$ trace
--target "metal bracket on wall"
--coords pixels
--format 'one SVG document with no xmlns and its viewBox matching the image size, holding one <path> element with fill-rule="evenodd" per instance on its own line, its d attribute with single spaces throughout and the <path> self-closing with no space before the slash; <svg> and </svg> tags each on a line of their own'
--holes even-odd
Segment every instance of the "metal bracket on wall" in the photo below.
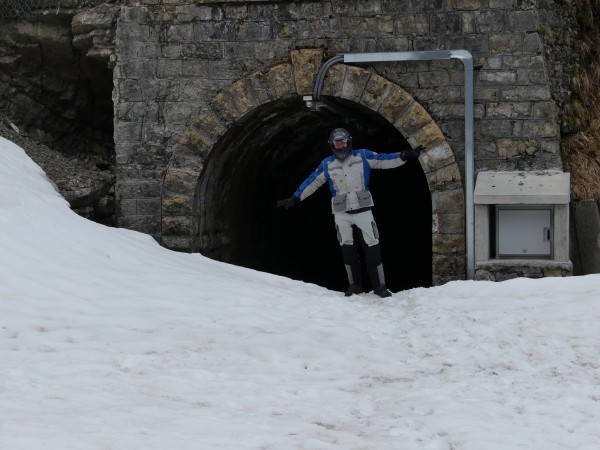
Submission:
<svg viewBox="0 0 600 450">
<path fill-rule="evenodd" d="M 303 100 L 308 108 L 313 111 L 320 111 L 329 107 L 328 102 L 320 97 L 327 71 L 334 65 L 340 63 L 361 63 L 440 60 L 459 59 L 463 63 L 464 71 L 465 138 L 465 191 L 466 241 L 467 279 L 474 279 L 474 205 L 473 201 L 474 183 L 474 142 L 473 93 L 473 59 L 471 53 L 466 50 L 439 50 L 435 51 L 387 52 L 338 54 L 324 63 L 317 76 L 312 96 L 304 96 Z"/>
</svg>

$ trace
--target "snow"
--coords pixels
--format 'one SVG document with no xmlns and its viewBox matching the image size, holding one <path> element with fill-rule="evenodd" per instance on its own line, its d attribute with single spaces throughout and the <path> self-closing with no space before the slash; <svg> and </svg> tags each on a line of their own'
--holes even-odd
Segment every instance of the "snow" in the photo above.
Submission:
<svg viewBox="0 0 600 450">
<path fill-rule="evenodd" d="M 41 170 L 18 146 L 0 137 L 0 448 L 10 450 L 250 449 L 429 450 L 600 449 L 600 275 L 535 280 L 522 278 L 499 283 L 463 281 L 399 292 L 384 300 L 371 294 L 350 297 L 318 286 L 217 262 L 196 254 L 181 254 L 164 249 L 142 233 L 102 226 L 75 215 Z"/>
</svg>

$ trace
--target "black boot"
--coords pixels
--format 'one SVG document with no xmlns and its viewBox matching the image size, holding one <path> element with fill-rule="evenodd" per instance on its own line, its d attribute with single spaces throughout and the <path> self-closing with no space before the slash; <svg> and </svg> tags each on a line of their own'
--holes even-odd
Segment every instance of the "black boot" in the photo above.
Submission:
<svg viewBox="0 0 600 450">
<path fill-rule="evenodd" d="M 361 286 L 359 285 L 354 284 L 350 284 L 348 288 L 345 292 L 345 296 L 348 297 L 355 294 L 361 294 L 363 291 Z"/>
<path fill-rule="evenodd" d="M 349 282 L 349 287 L 345 292 L 345 296 L 349 296 L 362 293 L 362 278 L 360 260 L 357 252 L 353 245 L 342 245 L 342 253 L 346 271 Z"/>
<path fill-rule="evenodd" d="M 386 288 L 385 284 L 383 284 L 374 289 L 374 293 L 379 296 L 383 298 L 390 297 L 392 296 L 392 293 Z"/>
<path fill-rule="evenodd" d="M 367 265 L 367 269 L 370 277 L 373 288 L 375 294 L 383 298 L 388 297 L 392 295 L 385 285 L 385 277 L 381 257 L 379 244 L 368 246 L 365 249 L 365 253 Z"/>
</svg>

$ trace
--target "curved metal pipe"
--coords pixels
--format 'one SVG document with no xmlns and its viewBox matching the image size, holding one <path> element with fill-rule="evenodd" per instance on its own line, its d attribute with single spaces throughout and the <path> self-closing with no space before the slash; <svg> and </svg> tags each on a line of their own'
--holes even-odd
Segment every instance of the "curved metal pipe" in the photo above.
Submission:
<svg viewBox="0 0 600 450">
<path fill-rule="evenodd" d="M 318 111 L 320 107 L 325 106 L 321 100 L 321 92 L 327 71 L 334 65 L 341 62 L 348 63 L 388 62 L 409 61 L 420 61 L 458 59 L 463 63 L 464 71 L 465 139 L 465 193 L 466 239 L 467 279 L 474 279 L 474 205 L 473 201 L 474 185 L 474 142 L 473 93 L 473 57 L 468 50 L 448 50 L 400 52 L 360 53 L 338 54 L 324 63 L 317 76 L 312 98 L 305 97 L 306 104 L 314 111 Z"/>
<path fill-rule="evenodd" d="M 313 93 L 313 101 L 317 103 L 321 101 L 321 92 L 325 77 L 327 72 L 332 66 L 336 64 L 344 61 L 344 55 L 340 54 L 333 57 L 324 63 L 319 72 L 317 76 Z"/>
</svg>

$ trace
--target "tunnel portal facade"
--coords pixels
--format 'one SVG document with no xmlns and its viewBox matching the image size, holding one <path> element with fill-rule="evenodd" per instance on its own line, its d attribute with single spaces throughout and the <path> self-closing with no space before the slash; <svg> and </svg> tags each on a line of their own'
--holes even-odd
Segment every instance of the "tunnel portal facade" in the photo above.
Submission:
<svg viewBox="0 0 600 450">
<path fill-rule="evenodd" d="M 200 252 L 214 258 L 276 273 L 272 268 L 291 265 L 286 274 L 302 271 L 280 253 L 261 251 L 293 242 L 316 261 L 323 259 L 325 240 L 307 248 L 321 234 L 336 245 L 331 229 L 333 220 L 317 214 L 330 214 L 328 200 L 308 200 L 300 206 L 312 220 L 302 228 L 293 228 L 302 213 L 292 212 L 286 219 L 274 207 L 276 200 L 290 195 L 326 153 L 325 137 L 334 126 L 348 126 L 360 146 L 387 153 L 422 144 L 426 147 L 417 164 L 392 175 L 382 190 L 395 195 L 375 194 L 376 211 L 396 210 L 400 219 L 383 218 L 391 227 L 383 236 L 402 236 L 385 257 L 383 261 L 401 258 L 405 268 L 411 265 L 416 253 L 422 255 L 427 276 L 416 285 L 435 285 L 466 277 L 464 169 L 465 137 L 463 67 L 458 61 L 430 61 L 360 65 L 337 64 L 328 71 L 322 94 L 336 106 L 337 113 L 313 113 L 302 103 L 302 96 L 312 95 L 316 75 L 325 60 L 338 53 L 467 49 L 475 61 L 475 170 L 562 169 L 557 109 L 551 95 L 551 82 L 540 32 L 543 17 L 540 7 L 486 2 L 330 1 L 264 1 L 157 1 L 122 5 L 116 30 L 115 105 L 115 149 L 118 168 L 116 191 L 118 225 L 153 235 L 163 246 L 180 251 Z"/>
<path fill-rule="evenodd" d="M 437 125 L 420 104 L 403 89 L 380 76 L 358 67 L 340 65 L 333 67 L 322 92 L 333 100 L 343 100 L 339 110 L 324 117 L 307 109 L 301 99 L 312 87 L 323 58 L 322 50 L 294 50 L 289 62 L 277 64 L 266 70 L 250 74 L 219 93 L 204 111 L 197 115 L 174 152 L 166 172 L 162 208 L 162 240 L 167 247 L 202 252 L 230 262 L 229 247 L 238 252 L 246 243 L 258 238 L 255 234 L 245 235 L 243 223 L 247 224 L 250 220 L 236 217 L 242 208 L 231 206 L 230 196 L 243 196 L 251 187 L 237 185 L 245 172 L 248 183 L 262 185 L 257 194 L 258 200 L 272 210 L 277 199 L 291 194 L 298 186 L 289 181 L 295 176 L 306 176 L 327 153 L 318 152 L 319 147 L 327 151 L 326 141 L 329 130 L 341 124 L 354 131 L 370 125 L 369 119 L 359 113 L 367 109 L 398 132 L 399 138 L 388 143 L 397 146 L 388 151 L 400 151 L 401 140 L 407 141 L 403 149 L 421 144 L 427 148 L 419 158 L 428 193 L 435 201 L 425 201 L 428 217 L 426 231 L 432 234 L 432 243 L 419 250 L 433 256 L 434 264 L 426 268 L 435 280 L 459 279 L 464 276 L 464 196 L 459 169 L 452 150 Z M 282 153 L 291 146 L 285 141 L 282 146 L 269 143 L 249 147 L 260 154 L 244 155 L 245 144 L 227 141 L 244 139 L 244 128 L 254 134 L 270 114 L 275 118 L 268 130 L 259 132 L 261 141 L 267 139 L 273 128 L 283 127 L 289 140 L 307 140 L 294 146 L 302 148 L 299 155 Z M 416 181 L 407 193 L 392 193 L 398 200 L 393 206 L 397 215 L 411 215 L 412 211 L 406 211 L 402 196 L 413 196 L 418 187 Z M 410 236 L 416 226 L 411 218 L 405 219 L 394 232 Z M 275 175 L 287 164 L 296 170 L 282 180 Z M 297 136 L 301 134 L 320 133 L 320 141 L 311 143 L 312 136 Z M 379 122 L 371 132 L 382 134 L 385 124 Z M 253 265 L 252 258 L 259 258 L 255 253 L 245 258 L 243 265 Z M 258 214 L 262 206 L 256 205 L 247 217 Z M 254 115 L 253 126 L 240 125 Z M 324 225 L 333 221 L 329 218 L 320 218 Z M 323 201 L 328 213 L 330 201 Z M 283 108 L 285 114 L 277 113 L 277 108 Z M 305 166 L 304 173 L 297 168 Z"/>
</svg>

